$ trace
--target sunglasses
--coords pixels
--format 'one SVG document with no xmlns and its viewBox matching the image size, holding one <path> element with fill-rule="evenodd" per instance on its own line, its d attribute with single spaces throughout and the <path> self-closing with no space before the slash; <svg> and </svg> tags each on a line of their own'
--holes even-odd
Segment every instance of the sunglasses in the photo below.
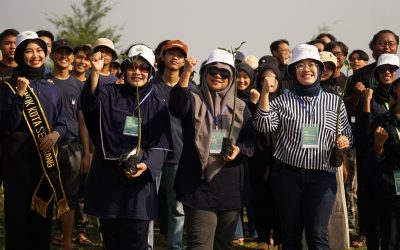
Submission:
<svg viewBox="0 0 400 250">
<path fill-rule="evenodd" d="M 230 77 L 230 72 L 228 70 L 212 66 L 210 67 L 208 67 L 207 71 L 209 75 L 214 76 L 216 76 L 218 73 L 222 79 L 226 79 Z"/>
<path fill-rule="evenodd" d="M 394 73 L 398 68 L 398 67 L 391 65 L 389 66 L 380 66 L 379 68 L 379 72 L 383 72 L 383 73 L 387 71 L 391 72 L 389 73 Z"/>
<path fill-rule="evenodd" d="M 150 70 L 148 65 L 143 63 L 144 64 L 136 65 L 130 65 L 128 68 L 128 70 L 136 71 L 137 69 L 142 73 L 149 73 Z"/>
</svg>

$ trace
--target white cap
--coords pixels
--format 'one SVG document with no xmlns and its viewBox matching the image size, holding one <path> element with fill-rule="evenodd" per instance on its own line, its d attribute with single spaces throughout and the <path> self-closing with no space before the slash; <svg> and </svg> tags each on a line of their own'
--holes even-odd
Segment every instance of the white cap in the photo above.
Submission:
<svg viewBox="0 0 400 250">
<path fill-rule="evenodd" d="M 387 65 L 385 64 L 393 65 L 399 67 L 399 57 L 397 55 L 393 54 L 384 53 L 386 54 L 381 54 L 378 59 L 376 68 L 382 65 Z"/>
<path fill-rule="evenodd" d="M 128 52 L 128 57 L 130 58 L 139 55 L 147 61 L 153 68 L 154 70 L 155 56 L 152 50 L 146 46 L 142 44 L 138 44 L 140 45 L 135 45 L 130 48 Z"/>
<path fill-rule="evenodd" d="M 234 59 L 232 53 L 229 52 L 221 49 L 216 49 L 212 51 L 203 67 L 212 63 L 214 63 L 218 62 L 226 64 L 234 68 Z"/>
</svg>

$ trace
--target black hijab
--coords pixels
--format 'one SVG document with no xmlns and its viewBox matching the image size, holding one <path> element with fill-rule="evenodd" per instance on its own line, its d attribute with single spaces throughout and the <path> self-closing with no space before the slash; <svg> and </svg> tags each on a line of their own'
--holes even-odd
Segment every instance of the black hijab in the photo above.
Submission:
<svg viewBox="0 0 400 250">
<path fill-rule="evenodd" d="M 322 63 L 315 60 L 313 60 L 318 66 L 318 75 L 316 80 L 313 84 L 309 86 L 305 86 L 299 82 L 296 76 L 295 66 L 298 62 L 295 63 L 290 65 L 289 66 L 288 68 L 289 74 L 293 76 L 292 78 L 293 80 L 292 89 L 295 94 L 299 96 L 316 96 L 319 94 L 321 87 L 321 78 L 323 69 L 321 65 Z"/>
<path fill-rule="evenodd" d="M 249 102 L 250 100 L 250 92 L 251 90 L 256 88 L 255 79 L 255 73 L 253 69 L 248 64 L 244 63 L 239 63 L 241 64 L 236 65 L 236 68 L 237 72 L 242 71 L 243 71 L 249 76 L 250 80 L 250 84 L 246 89 L 242 90 L 239 90 L 238 88 L 238 98 L 245 102 Z"/>
<path fill-rule="evenodd" d="M 12 78 L 22 77 L 26 77 L 27 79 L 34 80 L 38 80 L 42 78 L 44 78 L 45 72 L 45 66 L 44 63 L 41 67 L 37 68 L 33 68 L 26 65 L 24 61 L 24 52 L 26 48 L 29 43 L 33 42 L 39 45 L 43 50 L 46 56 L 47 54 L 47 47 L 44 41 L 38 38 L 34 39 L 27 39 L 20 43 L 16 49 L 15 54 L 15 60 L 18 64 L 17 68 L 14 71 Z"/>
</svg>

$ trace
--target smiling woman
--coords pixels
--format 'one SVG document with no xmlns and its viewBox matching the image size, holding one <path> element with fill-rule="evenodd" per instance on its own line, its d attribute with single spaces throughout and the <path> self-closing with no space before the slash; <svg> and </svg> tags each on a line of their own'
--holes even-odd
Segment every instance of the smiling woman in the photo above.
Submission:
<svg viewBox="0 0 400 250">
<path fill-rule="evenodd" d="M 259 106 L 254 123 L 256 129 L 262 133 L 277 132 L 277 140 L 274 155 L 276 165 L 272 171 L 271 182 L 281 219 L 283 248 L 292 249 L 301 249 L 301 241 L 303 229 L 305 229 L 308 248 L 329 249 L 327 227 L 335 199 L 337 189 L 336 184 L 336 176 L 337 164 L 330 161 L 336 147 L 342 149 L 348 148 L 352 141 L 351 130 L 344 105 L 339 105 L 339 97 L 333 94 L 322 91 L 320 81 L 324 65 L 321 61 L 317 48 L 312 45 L 302 44 L 293 48 L 293 56 L 288 66 L 288 71 L 293 77 L 293 92 L 281 95 L 269 102 L 270 84 L 263 84 Z M 335 128 L 337 116 L 339 116 L 339 128 L 341 136 L 336 138 Z M 341 111 L 336 114 L 337 110 Z"/>
<path fill-rule="evenodd" d="M 121 68 L 124 75 L 124 84 L 118 84 L 114 81 L 103 84 L 99 84 L 100 73 L 104 65 L 105 58 L 102 52 L 95 53 L 91 59 L 92 71 L 90 84 L 85 85 L 81 95 L 82 109 L 93 117 L 97 117 L 99 122 L 90 124 L 88 129 L 96 132 L 91 134 L 95 147 L 94 159 L 87 180 L 85 203 L 85 213 L 100 217 L 100 221 L 105 249 L 123 249 L 142 250 L 147 249 L 149 222 L 157 217 L 157 195 L 155 178 L 159 176 L 163 164 L 171 147 L 170 125 L 168 110 L 164 100 L 157 95 L 149 82 L 155 74 L 154 62 L 155 56 L 150 48 L 142 44 L 132 46 L 128 51 L 127 58 L 121 64 Z"/>
<path fill-rule="evenodd" d="M 202 66 L 200 89 L 189 87 L 189 79 L 196 63 L 195 58 L 187 58 L 179 83 L 171 90 L 169 106 L 171 114 L 182 119 L 183 149 L 179 163 L 175 180 L 175 187 L 177 194 L 177 199 L 183 203 L 185 214 L 185 222 L 188 226 L 187 231 L 188 236 L 187 249 L 232 249 L 232 240 L 240 209 L 248 204 L 249 185 L 247 163 L 247 157 L 252 157 L 255 146 L 255 132 L 252 125 L 251 114 L 243 101 L 237 99 L 236 108 L 234 108 L 234 91 L 236 82 L 233 55 L 227 51 L 216 49 L 210 55 L 206 63 Z M 232 117 L 235 117 L 233 133 L 233 145 L 230 145 L 232 154 L 222 154 L 222 147 L 223 139 L 229 129 Z"/>
<path fill-rule="evenodd" d="M 3 85 L 1 132 L 5 136 L 4 161 L 4 189 L 6 233 L 6 247 L 10 249 L 49 249 L 50 232 L 53 209 L 53 197 L 56 197 L 57 217 L 69 210 L 61 181 L 55 150 L 55 143 L 66 133 L 66 124 L 62 102 L 61 91 L 53 84 L 49 84 L 44 77 L 44 65 L 47 47 L 43 40 L 39 39 L 35 32 L 26 31 L 19 34 L 16 39 L 16 45 L 15 60 L 18 66 L 9 82 Z"/>
</svg>

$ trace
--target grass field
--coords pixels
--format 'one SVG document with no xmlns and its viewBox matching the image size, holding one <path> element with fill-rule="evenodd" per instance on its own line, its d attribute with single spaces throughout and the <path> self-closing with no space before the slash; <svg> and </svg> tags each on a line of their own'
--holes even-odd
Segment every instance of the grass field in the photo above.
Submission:
<svg viewBox="0 0 400 250">
<path fill-rule="evenodd" d="M 74 249 L 85 250 L 99 250 L 103 249 L 101 240 L 99 227 L 97 225 L 97 221 L 95 217 L 89 217 L 90 222 L 87 229 L 88 238 L 94 243 L 90 246 L 83 247 L 79 245 L 74 243 Z M 4 223 L 3 200 L 3 189 L 1 186 L 0 191 L 0 249 L 5 249 L 5 228 Z M 159 229 L 156 222 L 154 237 L 155 245 L 154 250 L 163 250 L 167 248 L 166 236 L 159 233 Z M 247 239 L 244 246 L 235 246 L 234 249 L 255 249 L 256 245 L 256 242 Z M 56 222 L 54 219 L 53 223 L 53 227 L 52 238 L 59 235 L 59 231 L 56 228 Z M 61 248 L 52 245 L 50 250 L 57 250 Z"/>
<path fill-rule="evenodd" d="M 99 250 L 103 249 L 101 240 L 99 227 L 97 225 L 97 221 L 95 217 L 90 217 L 89 220 L 90 222 L 87 229 L 88 238 L 94 243 L 90 246 L 84 247 L 74 243 L 74 249 L 85 250 Z M 0 249 L 4 249 L 5 243 L 5 229 L 4 224 L 3 201 L 3 190 L 1 186 L 0 191 Z M 159 229 L 156 222 L 155 229 L 154 238 L 155 245 L 154 250 L 162 250 L 167 249 L 166 236 L 159 233 Z M 245 242 L 243 246 L 234 246 L 234 249 L 237 250 L 256 249 L 257 244 L 253 239 L 245 238 Z M 56 228 L 56 223 L 54 220 L 53 225 L 53 233 L 52 237 L 59 235 L 59 231 Z M 61 247 L 51 246 L 51 250 L 57 250 Z M 367 248 L 358 248 L 358 250 L 364 250 Z M 272 247 L 269 249 L 274 249 Z M 275 249 L 278 249 L 277 246 Z"/>
</svg>

